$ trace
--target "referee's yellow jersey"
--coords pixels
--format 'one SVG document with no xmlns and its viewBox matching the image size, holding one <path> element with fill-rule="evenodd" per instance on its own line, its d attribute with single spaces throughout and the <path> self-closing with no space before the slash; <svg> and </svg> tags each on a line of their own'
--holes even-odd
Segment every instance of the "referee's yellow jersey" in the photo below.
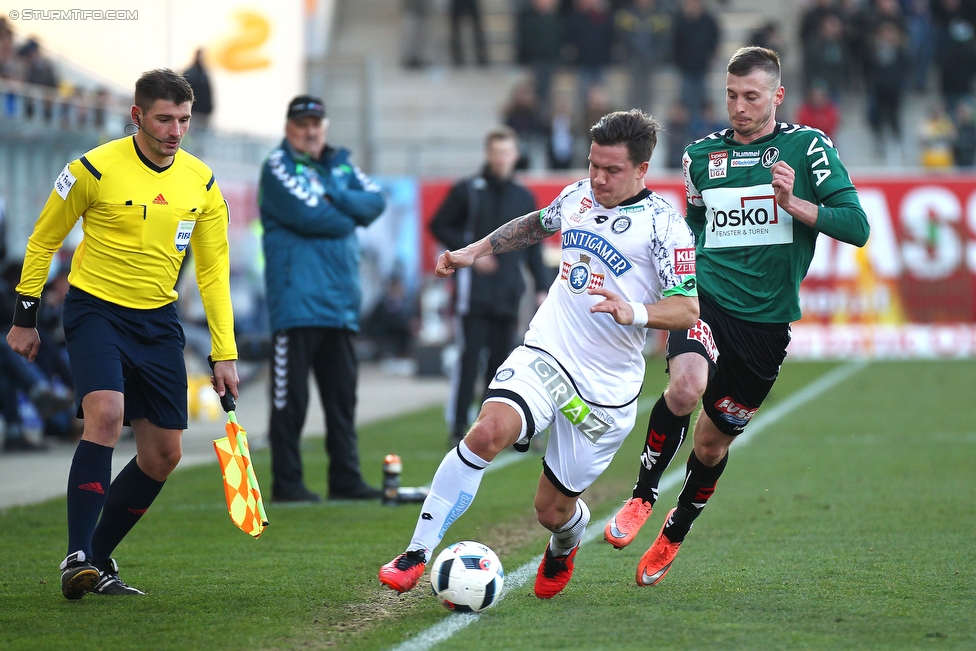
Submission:
<svg viewBox="0 0 976 651">
<path fill-rule="evenodd" d="M 171 165 L 161 170 L 139 152 L 133 137 L 125 137 L 99 146 L 64 167 L 29 239 L 18 293 L 28 296 L 41 296 L 53 256 L 80 217 L 83 221 L 84 236 L 73 256 L 68 281 L 73 286 L 102 299 L 128 308 L 149 309 L 161 307 L 176 300 L 175 282 L 188 245 L 192 245 L 199 287 L 212 339 L 212 358 L 217 361 L 237 359 L 229 285 L 228 209 L 209 167 L 192 155 L 178 149 Z"/>
</svg>

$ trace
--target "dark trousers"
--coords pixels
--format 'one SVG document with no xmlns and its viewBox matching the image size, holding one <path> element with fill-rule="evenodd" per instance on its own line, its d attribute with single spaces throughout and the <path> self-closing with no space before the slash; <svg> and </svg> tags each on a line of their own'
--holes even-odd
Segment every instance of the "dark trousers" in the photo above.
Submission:
<svg viewBox="0 0 976 651">
<path fill-rule="evenodd" d="M 517 317 L 488 317 L 468 315 L 460 318 L 460 335 L 458 359 L 453 373 L 448 405 L 448 419 L 453 435 L 462 437 L 469 425 L 468 413 L 472 402 L 475 382 L 483 351 L 488 350 L 488 358 L 484 376 L 486 389 L 497 370 L 514 348 L 517 323 Z"/>
<path fill-rule="evenodd" d="M 358 366 L 353 346 L 353 334 L 350 330 L 327 328 L 294 328 L 275 333 L 272 366 L 271 396 L 272 404 L 269 432 L 273 479 L 272 492 L 280 496 L 305 491 L 301 455 L 300 440 L 308 406 L 308 377 L 310 368 L 314 374 L 325 416 L 326 425 L 325 448 L 329 457 L 328 484 L 329 495 L 340 496 L 360 488 L 364 483 L 359 466 L 357 436 L 354 423 Z"/>
<path fill-rule="evenodd" d="M 461 41 L 461 21 L 465 16 L 470 20 L 472 28 L 476 60 L 479 65 L 484 65 L 488 64 L 487 50 L 480 6 L 477 0 L 452 0 L 450 7 L 450 40 L 453 65 L 459 66 L 464 64 L 464 59 Z"/>
</svg>

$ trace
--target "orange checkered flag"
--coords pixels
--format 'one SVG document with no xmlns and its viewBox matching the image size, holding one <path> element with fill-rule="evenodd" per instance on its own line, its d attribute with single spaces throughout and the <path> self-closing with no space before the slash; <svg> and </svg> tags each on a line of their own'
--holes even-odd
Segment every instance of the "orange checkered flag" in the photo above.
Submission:
<svg viewBox="0 0 976 651">
<path fill-rule="evenodd" d="M 257 479 L 252 466 L 246 432 L 238 423 L 235 414 L 236 402 L 228 390 L 221 399 L 221 405 L 228 414 L 228 421 L 225 426 L 226 436 L 212 441 L 221 466 L 229 515 L 234 523 L 242 530 L 255 538 L 259 537 L 269 523 L 266 514 Z"/>
</svg>

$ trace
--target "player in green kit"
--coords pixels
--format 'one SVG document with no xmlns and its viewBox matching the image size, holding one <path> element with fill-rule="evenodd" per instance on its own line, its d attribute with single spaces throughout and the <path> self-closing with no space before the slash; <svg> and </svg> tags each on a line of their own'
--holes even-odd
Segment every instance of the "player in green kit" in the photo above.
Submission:
<svg viewBox="0 0 976 651">
<path fill-rule="evenodd" d="M 745 47 L 733 54 L 727 69 L 727 107 L 732 127 L 712 134 L 687 146 L 683 159 L 688 222 L 696 236 L 697 275 L 701 317 L 693 329 L 669 332 L 667 349 L 669 386 L 652 410 L 638 480 L 632 496 L 605 527 L 605 539 L 619 549 L 629 544 L 651 513 L 661 477 L 683 441 L 699 398 L 704 406 L 694 428 L 694 446 L 687 463 L 686 478 L 675 507 L 667 515 L 660 534 L 639 562 L 636 578 L 638 585 L 654 585 L 667 574 L 687 533 L 709 499 L 728 460 L 728 450 L 737 435 L 742 433 L 774 384 L 790 340 L 790 322 L 800 319 L 799 286 L 807 271 L 820 233 L 860 247 L 866 243 L 870 229 L 855 189 L 829 138 L 817 129 L 775 121 L 775 112 L 785 97 L 778 54 L 761 47 Z"/>
</svg>

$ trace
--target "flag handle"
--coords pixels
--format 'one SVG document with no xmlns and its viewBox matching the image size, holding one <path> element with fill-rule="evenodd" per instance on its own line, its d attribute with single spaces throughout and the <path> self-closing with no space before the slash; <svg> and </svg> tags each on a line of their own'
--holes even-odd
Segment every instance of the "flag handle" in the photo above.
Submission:
<svg viewBox="0 0 976 651">
<path fill-rule="evenodd" d="M 220 397 L 220 403 L 223 410 L 229 414 L 232 414 L 236 409 L 236 401 L 230 391 L 225 388 L 225 394 Z M 215 363 L 209 354 L 207 360 L 212 372 L 213 372 Z M 233 423 L 237 421 L 232 418 Z"/>
</svg>

